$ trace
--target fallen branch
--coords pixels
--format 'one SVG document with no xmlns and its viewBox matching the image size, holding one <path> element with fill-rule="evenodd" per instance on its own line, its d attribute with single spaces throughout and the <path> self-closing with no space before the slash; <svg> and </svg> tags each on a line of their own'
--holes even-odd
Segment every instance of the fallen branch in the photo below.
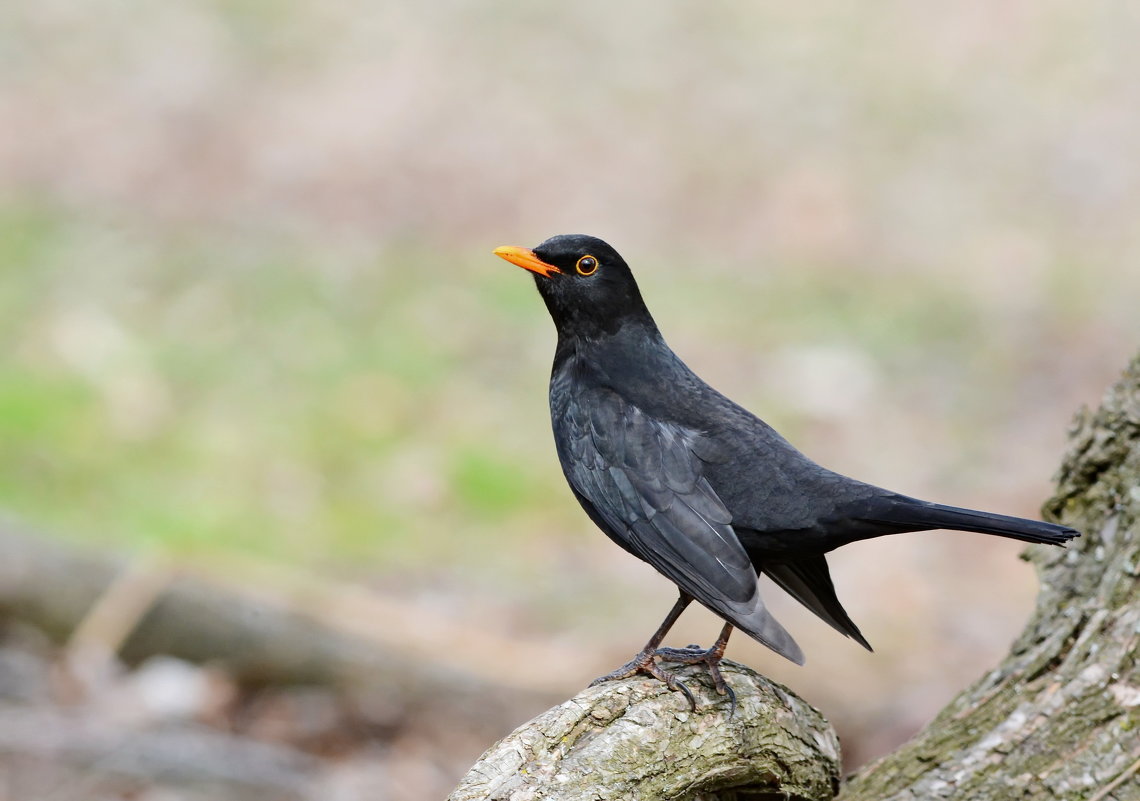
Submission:
<svg viewBox="0 0 1140 801">
<path fill-rule="evenodd" d="M 138 729 L 109 719 L 55 710 L 0 707 L 0 757 L 6 762 L 22 759 L 37 760 L 53 765 L 57 775 L 69 770 L 96 780 L 102 776 L 122 776 L 142 781 L 175 784 L 209 784 L 228 795 L 259 791 L 280 799 L 306 798 L 321 765 L 317 759 L 287 747 L 256 742 L 187 722 L 175 727 Z"/>
<path fill-rule="evenodd" d="M 443 716 L 450 709 L 451 725 L 489 734 L 501 732 L 554 700 L 551 684 L 591 672 L 570 649 L 510 639 L 469 619 L 438 620 L 440 614 L 360 589 L 342 587 L 280 570 L 251 566 L 243 569 L 244 583 L 146 558 L 133 561 L 26 533 L 11 523 L 0 523 L 0 617 L 24 621 L 67 644 L 81 660 L 116 657 L 131 666 L 159 654 L 217 667 L 243 685 L 318 683 L 385 698 L 410 714 Z M 537 663 L 552 665 L 550 671 L 526 672 L 518 666 Z"/>
<path fill-rule="evenodd" d="M 725 660 L 721 667 L 737 695 L 739 707 L 730 719 L 728 701 L 716 694 L 700 666 L 678 669 L 697 697 L 698 709 L 693 713 L 683 695 L 654 679 L 637 678 L 611 682 L 587 690 L 520 727 L 487 751 L 453 791 L 448 801 L 540 801 L 613 801 L 632 799 L 784 799 L 788 801 L 816 801 L 833 798 L 839 782 L 839 744 L 834 732 L 819 712 L 781 686 L 740 665 Z"/>
</svg>

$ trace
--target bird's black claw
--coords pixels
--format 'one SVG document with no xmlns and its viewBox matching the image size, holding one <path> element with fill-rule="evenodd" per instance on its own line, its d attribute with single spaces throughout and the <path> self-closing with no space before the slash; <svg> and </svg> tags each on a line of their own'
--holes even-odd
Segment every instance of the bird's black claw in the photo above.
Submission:
<svg viewBox="0 0 1140 801">
<path fill-rule="evenodd" d="M 736 707 L 736 694 L 732 688 L 725 679 L 719 668 L 719 660 L 711 661 L 705 663 L 712 679 L 717 693 L 722 696 L 727 695 L 730 703 L 730 709 L 729 718 L 731 719 L 734 715 Z"/>
<path fill-rule="evenodd" d="M 676 678 L 673 674 L 665 674 L 667 677 L 665 681 L 666 685 L 672 690 L 682 692 L 688 700 L 690 708 L 690 712 L 696 712 L 696 699 L 692 692 L 682 680 Z"/>
<path fill-rule="evenodd" d="M 729 700 L 730 706 L 729 719 L 731 720 L 734 716 L 737 705 L 737 700 L 735 692 L 730 686 L 726 684 L 725 687 Z"/>
<path fill-rule="evenodd" d="M 713 683 L 715 689 L 718 694 L 723 696 L 727 695 L 730 703 L 730 719 L 734 715 L 736 707 L 736 697 L 735 693 L 724 677 L 719 667 L 723 654 L 723 648 L 702 649 L 698 646 L 690 646 L 682 649 L 674 648 L 662 648 L 655 651 L 655 656 L 663 661 L 685 664 L 701 664 L 705 666 Z"/>
</svg>

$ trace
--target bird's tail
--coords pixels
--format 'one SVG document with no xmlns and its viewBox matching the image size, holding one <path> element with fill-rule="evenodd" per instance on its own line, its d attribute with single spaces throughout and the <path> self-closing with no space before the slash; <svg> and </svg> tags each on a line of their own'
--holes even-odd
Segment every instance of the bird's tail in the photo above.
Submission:
<svg viewBox="0 0 1140 801">
<path fill-rule="evenodd" d="M 1062 545 L 1080 535 L 1079 531 L 1065 526 L 1010 516 L 932 503 L 897 495 L 885 504 L 877 504 L 873 514 L 863 517 L 867 522 L 875 522 L 899 527 L 898 531 L 912 531 L 929 529 L 946 529 L 985 533 L 1030 543 L 1041 544 Z"/>
</svg>

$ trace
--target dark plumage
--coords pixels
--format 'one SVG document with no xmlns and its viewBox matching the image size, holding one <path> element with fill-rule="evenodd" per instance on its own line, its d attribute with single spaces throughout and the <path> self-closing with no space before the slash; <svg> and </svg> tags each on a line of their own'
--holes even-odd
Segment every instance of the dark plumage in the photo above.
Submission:
<svg viewBox="0 0 1140 801">
<path fill-rule="evenodd" d="M 588 235 L 555 236 L 533 249 L 501 247 L 495 253 L 536 273 L 535 282 L 559 333 L 548 395 L 557 453 L 572 492 L 593 521 L 618 545 L 651 565 L 678 585 L 682 598 L 655 637 L 632 662 L 604 679 L 645 671 L 685 690 L 658 666 L 654 656 L 708 664 L 722 692 L 728 691 L 716 668 L 733 625 L 797 664 L 804 661 L 799 645 L 769 613 L 759 594 L 757 577 L 761 571 L 835 629 L 871 648 L 837 599 L 824 554 L 850 542 L 894 533 L 942 528 L 981 532 L 1033 543 L 1062 544 L 1079 533 L 1059 525 L 929 503 L 860 482 L 827 470 L 800 453 L 771 427 L 703 382 L 666 345 L 623 258 L 606 243 Z M 656 649 L 670 625 L 693 598 L 728 622 L 714 649 Z"/>
</svg>

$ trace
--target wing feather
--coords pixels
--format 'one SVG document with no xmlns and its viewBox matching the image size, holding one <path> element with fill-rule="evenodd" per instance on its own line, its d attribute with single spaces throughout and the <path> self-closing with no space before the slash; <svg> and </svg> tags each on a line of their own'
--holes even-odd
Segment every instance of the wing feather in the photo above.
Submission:
<svg viewBox="0 0 1140 801">
<path fill-rule="evenodd" d="M 782 626 L 769 614 L 760 597 L 755 569 L 732 527 L 732 515 L 706 477 L 700 433 L 651 416 L 608 389 L 594 389 L 578 395 L 556 422 L 556 435 L 565 474 L 576 494 L 610 537 L 661 572 L 702 603 L 777 652 L 794 661 L 803 662 L 802 652 Z"/>
</svg>

